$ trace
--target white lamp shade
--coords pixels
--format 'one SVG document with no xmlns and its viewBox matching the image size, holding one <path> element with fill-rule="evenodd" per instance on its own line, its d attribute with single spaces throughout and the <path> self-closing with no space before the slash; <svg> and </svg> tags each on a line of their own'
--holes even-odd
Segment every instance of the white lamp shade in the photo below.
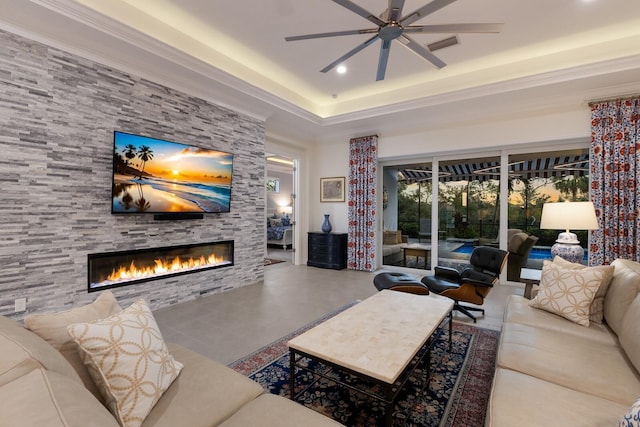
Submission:
<svg viewBox="0 0 640 427">
<path fill-rule="evenodd" d="M 593 202 L 558 202 L 556 203 L 546 203 L 543 205 L 542 214 L 540 225 L 540 229 L 565 230 L 589 230 L 598 228 L 598 223 Z"/>
</svg>

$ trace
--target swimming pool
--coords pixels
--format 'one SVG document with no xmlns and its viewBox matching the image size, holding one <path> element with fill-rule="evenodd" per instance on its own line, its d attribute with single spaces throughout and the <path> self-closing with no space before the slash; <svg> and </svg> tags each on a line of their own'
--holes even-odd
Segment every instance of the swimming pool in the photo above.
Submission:
<svg viewBox="0 0 640 427">
<path fill-rule="evenodd" d="M 529 259 L 542 260 L 550 260 L 552 259 L 550 251 L 550 248 L 533 247 L 529 255 Z M 454 250 L 453 252 L 457 253 L 466 254 L 471 254 L 475 246 L 465 244 Z M 587 255 L 585 251 L 584 261 L 588 260 L 587 259 Z"/>
</svg>

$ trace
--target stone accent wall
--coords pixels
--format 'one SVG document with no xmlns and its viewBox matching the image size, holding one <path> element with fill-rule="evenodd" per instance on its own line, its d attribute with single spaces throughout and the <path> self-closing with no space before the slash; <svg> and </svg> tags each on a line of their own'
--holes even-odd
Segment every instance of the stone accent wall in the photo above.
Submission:
<svg viewBox="0 0 640 427">
<path fill-rule="evenodd" d="M 95 300 L 97 293 L 87 293 L 87 253 L 125 250 L 223 240 L 235 240 L 235 266 L 142 283 L 112 290 L 124 307 L 143 296 L 154 309 L 261 281 L 264 273 L 264 122 L 246 116 L 152 82 L 7 32 L 0 32 L 0 300 L 0 314 L 20 319 L 27 313 L 58 311 Z M 152 214 L 126 216 L 110 214 L 113 137 L 114 130 L 138 134 L 230 152 L 234 154 L 231 213 L 206 215 L 204 220 L 154 221 Z M 14 299 L 27 297 L 27 312 L 14 315 Z"/>
</svg>

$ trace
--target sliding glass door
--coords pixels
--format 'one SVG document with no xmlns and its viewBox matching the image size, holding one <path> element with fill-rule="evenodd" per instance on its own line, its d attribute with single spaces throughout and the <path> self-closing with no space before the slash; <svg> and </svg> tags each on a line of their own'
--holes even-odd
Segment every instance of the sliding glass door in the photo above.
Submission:
<svg viewBox="0 0 640 427">
<path fill-rule="evenodd" d="M 423 269 L 432 267 L 431 254 L 437 254 L 437 265 L 460 267 L 466 265 L 473 249 L 479 245 L 488 245 L 520 252 L 510 258 L 510 280 L 519 280 L 520 268 L 540 269 L 544 259 L 550 259 L 549 251 L 560 231 L 540 229 L 540 220 L 543 203 L 567 200 L 576 201 L 589 200 L 589 171 L 588 147 L 558 150 L 509 154 L 474 155 L 462 158 L 438 158 L 431 161 L 413 162 L 383 166 L 383 265 Z M 575 231 L 585 249 L 588 240 L 586 231 Z M 501 160 L 509 163 L 505 173 L 502 169 Z M 501 217 L 501 205 L 507 205 Z M 526 245 L 514 246 L 516 241 L 522 244 L 526 240 Z M 501 181 L 508 188 L 501 191 Z M 513 235 L 522 233 L 512 242 Z M 419 249 L 407 251 L 408 246 Z"/>
</svg>

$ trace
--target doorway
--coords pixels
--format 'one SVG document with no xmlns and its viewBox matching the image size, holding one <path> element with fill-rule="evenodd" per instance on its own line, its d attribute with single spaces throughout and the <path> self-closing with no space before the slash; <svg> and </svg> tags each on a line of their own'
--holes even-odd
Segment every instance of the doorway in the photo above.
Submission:
<svg viewBox="0 0 640 427">
<path fill-rule="evenodd" d="M 266 235 L 265 264 L 269 265 L 274 263 L 283 262 L 294 263 L 295 243 L 295 221 L 296 217 L 294 209 L 295 193 L 295 165 L 294 160 L 280 155 L 268 154 L 266 158 L 266 167 L 265 188 L 266 196 L 265 225 Z"/>
</svg>

